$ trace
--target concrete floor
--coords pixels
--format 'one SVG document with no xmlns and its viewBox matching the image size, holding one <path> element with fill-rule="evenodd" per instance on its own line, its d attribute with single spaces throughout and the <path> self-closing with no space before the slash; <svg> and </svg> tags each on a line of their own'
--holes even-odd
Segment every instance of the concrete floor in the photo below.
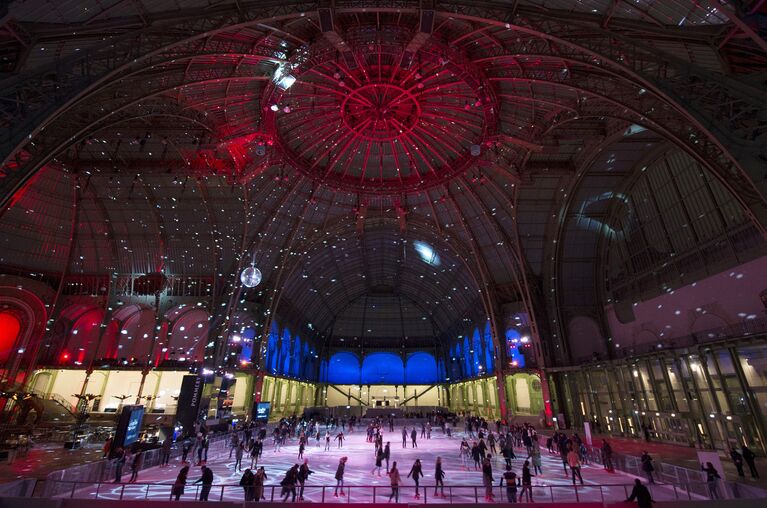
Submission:
<svg viewBox="0 0 767 508">
<path fill-rule="evenodd" d="M 401 429 L 397 428 L 391 438 L 392 461 L 397 461 L 403 479 L 400 491 L 400 502 L 475 502 L 475 495 L 481 503 L 484 498 L 481 472 L 463 466 L 459 457 L 460 436 L 449 439 L 438 431 L 433 433 L 431 440 L 419 440 L 417 449 L 401 447 Z M 341 450 L 334 445 L 328 452 L 316 447 L 312 440 L 304 455 L 314 473 L 307 482 L 304 496 L 307 501 L 346 502 L 359 502 L 386 501 L 390 492 L 388 477 L 370 474 L 374 464 L 372 443 L 366 443 L 363 431 L 348 436 Z M 549 454 L 543 449 L 543 474 L 534 478 L 534 500 L 538 502 L 555 501 L 567 502 L 580 501 L 624 501 L 635 477 L 619 473 L 609 473 L 597 465 L 585 465 L 582 471 L 585 485 L 573 490 L 571 478 L 566 476 L 558 456 Z M 74 489 L 74 497 L 114 499 L 121 497 L 132 499 L 168 499 L 170 488 L 181 466 L 177 459 L 167 468 L 156 467 L 141 471 L 136 484 L 77 485 Z M 243 490 L 238 484 L 242 473 L 234 471 L 234 460 L 228 458 L 228 452 L 223 443 L 210 450 L 208 465 L 213 471 L 215 478 L 210 500 L 243 500 Z M 278 452 L 274 450 L 269 438 L 260 465 L 265 466 L 268 477 L 265 495 L 268 501 L 273 495 L 276 500 L 280 497 L 279 483 L 288 468 L 298 461 L 295 440 Z M 433 486 L 416 501 L 413 480 L 405 478 L 416 458 L 421 458 L 425 475 L 420 484 Z M 339 458 L 344 455 L 348 457 L 345 477 L 346 497 L 333 497 L 334 476 Z M 441 456 L 445 473 L 446 497 L 434 498 L 434 464 L 437 456 Z M 675 491 L 673 486 L 653 486 L 652 491 L 656 501 L 672 500 L 682 496 L 682 490 Z M 200 467 L 193 466 L 190 471 L 189 480 L 183 499 L 194 499 L 199 485 L 190 483 L 200 477 Z M 503 467 L 503 459 L 495 458 L 494 462 L 495 496 L 498 501 L 505 493 L 497 486 Z M 520 475 L 525 450 L 517 450 L 518 459 L 513 461 L 515 472 Z M 70 486 L 64 496 L 69 497 L 73 492 Z M 128 481 L 129 471 L 122 479 Z"/>
</svg>

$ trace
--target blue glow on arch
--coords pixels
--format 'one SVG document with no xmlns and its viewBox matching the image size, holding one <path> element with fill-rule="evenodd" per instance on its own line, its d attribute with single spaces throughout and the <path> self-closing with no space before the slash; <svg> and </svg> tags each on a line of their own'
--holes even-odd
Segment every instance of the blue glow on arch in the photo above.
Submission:
<svg viewBox="0 0 767 508">
<path fill-rule="evenodd" d="M 324 376 L 327 382 L 335 384 L 360 384 L 360 374 L 361 374 L 359 361 L 356 355 L 350 352 L 339 352 L 332 355 L 330 359 L 324 367 Z"/>
<path fill-rule="evenodd" d="M 377 352 L 366 356 L 363 361 L 361 376 L 361 384 L 404 384 L 405 372 L 401 357 L 397 354 L 386 352 Z"/>
<path fill-rule="evenodd" d="M 495 353 L 492 335 L 492 330 L 489 322 L 487 322 L 485 327 L 484 334 L 484 343 L 485 353 L 484 368 L 484 372 L 489 374 L 494 372 L 494 361 Z"/>
<path fill-rule="evenodd" d="M 439 379 L 439 374 L 436 360 L 432 354 L 425 352 L 418 352 L 408 355 L 405 372 L 405 383 L 409 385 L 416 384 L 429 384 L 436 383 Z"/>
</svg>

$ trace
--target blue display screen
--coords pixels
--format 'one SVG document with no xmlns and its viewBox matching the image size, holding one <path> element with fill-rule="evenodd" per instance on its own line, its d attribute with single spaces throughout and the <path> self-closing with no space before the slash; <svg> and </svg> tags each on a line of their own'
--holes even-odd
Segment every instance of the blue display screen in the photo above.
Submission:
<svg viewBox="0 0 767 508">
<path fill-rule="evenodd" d="M 131 409 L 131 413 L 127 425 L 125 436 L 124 445 L 129 445 L 135 442 L 139 439 L 144 412 L 144 406 L 137 406 Z"/>
<path fill-rule="evenodd" d="M 256 410 L 255 421 L 268 421 L 269 416 L 271 407 L 271 402 L 259 402 L 256 406 Z"/>
</svg>

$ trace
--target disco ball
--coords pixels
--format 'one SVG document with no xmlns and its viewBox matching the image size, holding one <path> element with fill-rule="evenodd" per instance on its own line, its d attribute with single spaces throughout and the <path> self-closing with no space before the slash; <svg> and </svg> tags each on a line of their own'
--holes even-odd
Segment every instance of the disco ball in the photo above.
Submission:
<svg viewBox="0 0 767 508">
<path fill-rule="evenodd" d="M 242 283 L 245 287 L 251 288 L 255 287 L 261 283 L 262 277 L 261 271 L 251 264 L 251 266 L 243 270 L 241 274 L 240 279 Z"/>
</svg>

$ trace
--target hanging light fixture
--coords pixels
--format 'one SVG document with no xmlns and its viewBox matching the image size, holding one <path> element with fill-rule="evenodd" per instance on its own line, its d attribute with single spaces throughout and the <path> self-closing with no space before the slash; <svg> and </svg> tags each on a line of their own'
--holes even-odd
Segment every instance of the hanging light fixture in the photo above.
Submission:
<svg viewBox="0 0 767 508">
<path fill-rule="evenodd" d="M 248 288 L 252 288 L 258 286 L 262 279 L 262 275 L 259 269 L 255 267 L 255 263 L 252 263 L 250 267 L 245 268 L 241 273 L 240 279 L 243 285 Z"/>
</svg>

